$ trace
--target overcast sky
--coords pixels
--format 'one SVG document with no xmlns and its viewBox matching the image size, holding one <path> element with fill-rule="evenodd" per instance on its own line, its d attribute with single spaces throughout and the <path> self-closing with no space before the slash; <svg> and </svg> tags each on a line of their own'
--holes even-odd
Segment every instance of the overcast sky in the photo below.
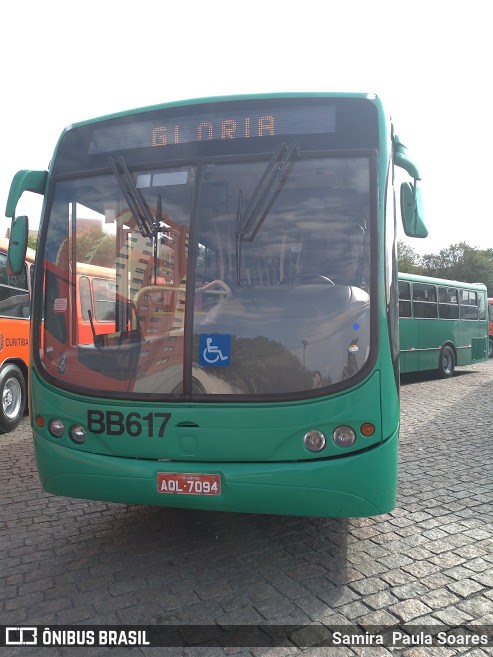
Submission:
<svg viewBox="0 0 493 657">
<path fill-rule="evenodd" d="M 419 0 L 404 3 L 397 0 L 306 0 L 302 2 L 197 0 L 141 0 L 129 4 L 120 0 L 86 0 L 77 4 L 66 0 L 28 0 L 0 4 L 0 76 L 2 93 L 0 175 L 1 236 L 11 222 L 3 216 L 12 177 L 18 169 L 46 169 L 62 129 L 70 123 L 126 109 L 176 100 L 226 94 L 289 91 L 369 91 L 380 95 L 393 118 L 396 130 L 420 169 L 429 239 L 405 241 L 420 253 L 436 252 L 462 240 L 478 248 L 493 248 L 492 212 L 490 203 L 493 150 L 491 96 L 493 52 L 489 3 L 482 0 L 438 2 Z M 17 211 L 29 213 L 32 227 L 36 227 L 40 208 L 24 195 Z"/>
</svg>

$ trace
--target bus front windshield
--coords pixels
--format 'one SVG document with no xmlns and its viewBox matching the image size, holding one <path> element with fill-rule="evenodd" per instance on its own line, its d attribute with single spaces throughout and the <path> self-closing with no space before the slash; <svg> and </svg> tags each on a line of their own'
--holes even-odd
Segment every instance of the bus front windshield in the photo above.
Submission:
<svg viewBox="0 0 493 657">
<path fill-rule="evenodd" d="M 228 395 L 230 399 L 293 398 L 350 385 L 369 358 L 370 346 L 370 172 L 371 156 L 307 156 L 292 149 L 281 165 L 269 159 L 227 160 L 176 167 L 129 168 L 123 158 L 109 160 L 106 172 L 57 181 L 46 222 L 47 231 L 44 242 L 43 319 L 37 338 L 42 367 L 53 383 L 97 395 L 201 399 Z"/>
</svg>

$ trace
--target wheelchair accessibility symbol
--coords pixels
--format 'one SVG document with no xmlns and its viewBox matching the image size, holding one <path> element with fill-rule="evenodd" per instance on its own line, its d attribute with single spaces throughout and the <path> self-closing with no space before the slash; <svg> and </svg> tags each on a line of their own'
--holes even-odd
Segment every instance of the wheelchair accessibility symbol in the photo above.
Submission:
<svg viewBox="0 0 493 657">
<path fill-rule="evenodd" d="M 231 363 L 231 336 L 228 334 L 201 334 L 199 337 L 199 365 L 203 366 L 228 367 Z"/>
</svg>

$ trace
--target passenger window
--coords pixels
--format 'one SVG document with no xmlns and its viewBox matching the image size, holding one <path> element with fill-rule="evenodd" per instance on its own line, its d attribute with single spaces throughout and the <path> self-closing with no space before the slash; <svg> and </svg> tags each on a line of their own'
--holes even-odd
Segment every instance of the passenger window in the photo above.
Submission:
<svg viewBox="0 0 493 657">
<path fill-rule="evenodd" d="M 446 287 L 439 287 L 439 315 L 441 319 L 459 319 L 459 308 L 458 291 L 456 288 Z"/>
<path fill-rule="evenodd" d="M 4 254 L 0 254 L 0 316 L 22 318 L 28 318 L 30 314 L 30 301 L 27 278 L 26 268 L 24 267 L 22 273 L 18 275 L 11 275 L 7 274 L 7 256 Z"/>
<path fill-rule="evenodd" d="M 434 319 L 438 317 L 438 313 L 436 289 L 434 285 L 414 283 L 413 288 L 413 313 L 415 318 L 425 318 Z"/>
<path fill-rule="evenodd" d="M 461 319 L 477 320 L 479 316 L 478 299 L 477 292 L 469 290 L 460 290 L 460 315 Z"/>
<path fill-rule="evenodd" d="M 410 283 L 406 281 L 398 281 L 399 291 L 399 318 L 411 318 L 411 304 L 410 287 Z"/>
</svg>

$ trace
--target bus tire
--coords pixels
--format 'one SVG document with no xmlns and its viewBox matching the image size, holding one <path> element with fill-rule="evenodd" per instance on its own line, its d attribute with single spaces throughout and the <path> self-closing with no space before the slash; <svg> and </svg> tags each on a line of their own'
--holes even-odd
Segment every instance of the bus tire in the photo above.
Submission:
<svg viewBox="0 0 493 657">
<path fill-rule="evenodd" d="M 448 378 L 452 377 L 455 371 L 455 356 L 454 351 L 451 346 L 445 345 L 441 350 L 440 354 L 439 361 L 438 373 L 440 378 Z"/>
<path fill-rule="evenodd" d="M 0 372 L 0 433 L 7 433 L 15 429 L 21 420 L 24 414 L 26 406 L 26 385 L 23 374 L 17 366 L 13 364 L 6 364 Z"/>
<path fill-rule="evenodd" d="M 493 338 L 490 337 L 489 340 L 489 350 L 488 357 L 491 358 L 493 357 Z"/>
</svg>

